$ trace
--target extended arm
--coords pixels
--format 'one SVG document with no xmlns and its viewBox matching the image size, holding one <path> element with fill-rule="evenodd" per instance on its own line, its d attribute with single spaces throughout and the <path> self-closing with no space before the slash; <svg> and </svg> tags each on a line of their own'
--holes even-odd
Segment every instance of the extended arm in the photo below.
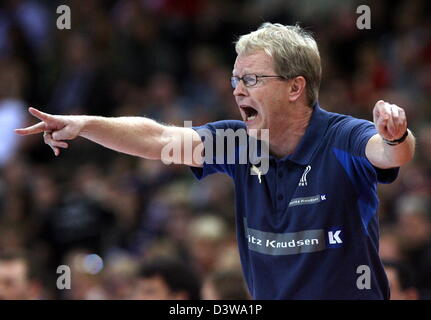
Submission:
<svg viewBox="0 0 431 320">
<path fill-rule="evenodd" d="M 67 148 L 68 144 L 64 140 L 71 140 L 80 136 L 111 149 L 124 153 L 149 159 L 158 160 L 162 160 L 163 149 L 168 146 L 176 146 L 181 152 L 176 154 L 171 152 L 174 163 L 201 166 L 202 157 L 195 157 L 202 154 L 196 151 L 194 158 L 189 155 L 184 155 L 184 142 L 188 141 L 191 146 L 193 152 L 197 147 L 203 149 L 203 145 L 199 136 L 193 129 L 163 125 L 153 120 L 142 117 L 126 117 L 110 118 L 94 116 L 64 116 L 52 115 L 45 113 L 33 108 L 29 108 L 30 113 L 42 121 L 28 128 L 14 130 L 21 135 L 34 134 L 44 132 L 44 139 L 46 144 L 50 145 L 57 157 L 60 152 L 60 148 Z"/>
</svg>

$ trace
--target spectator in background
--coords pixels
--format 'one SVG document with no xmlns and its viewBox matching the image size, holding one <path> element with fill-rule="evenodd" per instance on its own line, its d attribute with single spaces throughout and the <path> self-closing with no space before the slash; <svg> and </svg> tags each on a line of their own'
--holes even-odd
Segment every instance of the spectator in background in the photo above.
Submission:
<svg viewBox="0 0 431 320">
<path fill-rule="evenodd" d="M 155 115 L 155 119 L 160 120 L 162 119 L 170 123 L 183 125 L 183 119 L 190 119 L 190 113 L 186 113 L 186 110 L 180 101 L 178 101 L 177 84 L 171 75 L 164 73 L 158 73 L 149 79 L 148 90 L 148 97 L 144 108 L 141 107 L 142 111 L 146 114 L 150 113 Z"/>
<path fill-rule="evenodd" d="M 145 263 L 142 267 L 138 275 L 138 281 L 132 298 L 140 300 L 200 300 L 201 281 L 196 275 L 196 273 L 191 266 L 187 265 L 181 261 L 163 257 L 159 257 Z"/>
<path fill-rule="evenodd" d="M 101 259 L 96 260 L 92 257 L 96 256 L 89 251 L 84 249 L 75 249 L 69 251 L 64 260 L 64 265 L 69 266 L 71 271 L 70 276 L 70 290 L 59 290 L 60 292 L 61 298 L 76 300 L 103 300 L 107 298 L 102 284 L 102 279 L 100 272 L 103 268 L 103 263 Z"/>
<path fill-rule="evenodd" d="M 390 300 L 419 300 L 419 293 L 417 289 L 414 285 L 414 278 L 413 274 L 412 269 L 401 263 L 393 262 L 387 260 L 383 260 L 383 264 L 388 278 L 391 294 L 390 292 Z"/>
<path fill-rule="evenodd" d="M 58 265 L 60 261 L 64 258 L 69 251 L 78 248 L 82 248 L 91 251 L 100 251 L 104 249 L 110 241 L 110 237 L 115 223 L 115 219 L 111 211 L 105 209 L 96 202 L 82 194 L 77 192 L 64 198 L 61 204 L 50 211 L 44 216 L 41 224 L 39 237 L 49 243 L 53 251 L 54 265 Z"/>
<path fill-rule="evenodd" d="M 0 300 L 24 300 L 39 299 L 43 297 L 40 284 L 33 276 L 30 265 L 29 258 L 24 255 L 17 252 L 4 252 L 0 254 Z"/>
<path fill-rule="evenodd" d="M 232 270 L 227 269 L 225 270 L 217 271 L 213 273 L 205 279 L 202 290 L 202 298 L 205 300 L 249 300 L 250 297 L 245 286 L 245 283 L 242 274 L 240 270 L 230 269 Z"/>
<path fill-rule="evenodd" d="M 105 295 L 105 299 L 111 300 L 126 299 L 130 299 L 137 282 L 137 274 L 139 266 L 137 259 L 134 259 L 131 255 L 126 252 L 115 250 L 113 252 L 109 253 L 105 259 L 105 266 L 102 275 L 102 282 Z"/>
<path fill-rule="evenodd" d="M 26 119 L 25 104 L 22 97 L 24 84 L 26 75 L 25 70 L 18 60 L 0 60 L 0 135 L 2 142 L 0 145 L 0 168 L 1 168 L 14 157 L 19 145 L 19 140 L 13 133 L 13 129 L 16 125 L 20 125 L 24 124 Z"/>
<path fill-rule="evenodd" d="M 188 242 L 192 258 L 201 275 L 204 276 L 214 271 L 217 262 L 224 249 L 227 238 L 227 227 L 223 219 L 214 214 L 203 214 L 194 219 L 190 225 L 188 232 Z"/>
<path fill-rule="evenodd" d="M 49 12 L 45 6 L 37 1 L 27 0 L 7 0 L 0 12 L 0 55 L 9 53 L 14 50 L 14 49 L 8 38 L 7 33 L 15 27 L 19 27 L 21 29 L 26 40 L 29 44 L 32 52 L 38 55 L 42 54 L 49 44 L 50 36 L 50 32 L 49 25 L 52 21 Z"/>
<path fill-rule="evenodd" d="M 398 233 L 396 228 L 387 226 L 384 226 L 381 230 L 379 245 L 379 255 L 381 259 L 386 260 L 399 262 L 403 260 L 404 258 L 400 242 L 400 237 Z"/>
<path fill-rule="evenodd" d="M 412 265 L 416 266 L 416 286 L 422 295 L 430 296 L 431 292 L 431 241 L 430 237 L 431 231 L 431 224 L 429 215 L 430 209 L 430 204 L 427 196 L 421 196 L 413 194 L 409 194 L 399 199 L 398 204 L 398 222 L 397 226 L 400 234 L 402 248 L 407 259 Z"/>
<path fill-rule="evenodd" d="M 49 105 L 49 109 L 57 113 L 62 114 L 86 111 L 88 112 L 90 94 L 93 89 L 97 73 L 95 64 L 97 63 L 94 58 L 92 45 L 90 39 L 81 34 L 75 34 L 65 39 L 64 49 L 64 65 Z"/>
</svg>

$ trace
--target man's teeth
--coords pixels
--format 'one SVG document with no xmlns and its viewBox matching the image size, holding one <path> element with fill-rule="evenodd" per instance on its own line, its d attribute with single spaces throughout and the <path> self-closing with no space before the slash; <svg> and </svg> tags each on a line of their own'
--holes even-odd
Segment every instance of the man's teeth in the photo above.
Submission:
<svg viewBox="0 0 431 320">
<path fill-rule="evenodd" d="M 250 121 L 255 119 L 256 117 L 256 115 L 250 115 L 252 116 L 247 116 L 247 121 Z"/>
</svg>

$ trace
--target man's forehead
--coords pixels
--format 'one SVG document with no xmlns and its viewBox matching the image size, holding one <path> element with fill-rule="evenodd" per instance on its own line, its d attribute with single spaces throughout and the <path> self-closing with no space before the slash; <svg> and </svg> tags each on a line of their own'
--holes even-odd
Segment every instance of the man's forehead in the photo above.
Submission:
<svg viewBox="0 0 431 320">
<path fill-rule="evenodd" d="M 259 51 L 250 54 L 246 54 L 238 55 L 235 61 L 234 67 L 232 73 L 233 74 L 237 74 L 241 73 L 244 74 L 249 72 L 272 71 L 273 69 L 273 61 L 272 57 L 267 54 L 263 51 Z"/>
</svg>

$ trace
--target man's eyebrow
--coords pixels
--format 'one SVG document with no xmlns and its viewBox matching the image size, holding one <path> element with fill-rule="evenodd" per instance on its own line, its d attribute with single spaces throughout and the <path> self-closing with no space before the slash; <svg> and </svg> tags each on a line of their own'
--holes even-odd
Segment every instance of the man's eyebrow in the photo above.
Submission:
<svg viewBox="0 0 431 320">
<path fill-rule="evenodd" d="M 244 69 L 242 73 L 243 75 L 250 74 L 251 74 L 248 69 Z M 236 74 L 238 74 L 235 69 L 232 71 L 232 76 L 236 76 Z"/>
</svg>

